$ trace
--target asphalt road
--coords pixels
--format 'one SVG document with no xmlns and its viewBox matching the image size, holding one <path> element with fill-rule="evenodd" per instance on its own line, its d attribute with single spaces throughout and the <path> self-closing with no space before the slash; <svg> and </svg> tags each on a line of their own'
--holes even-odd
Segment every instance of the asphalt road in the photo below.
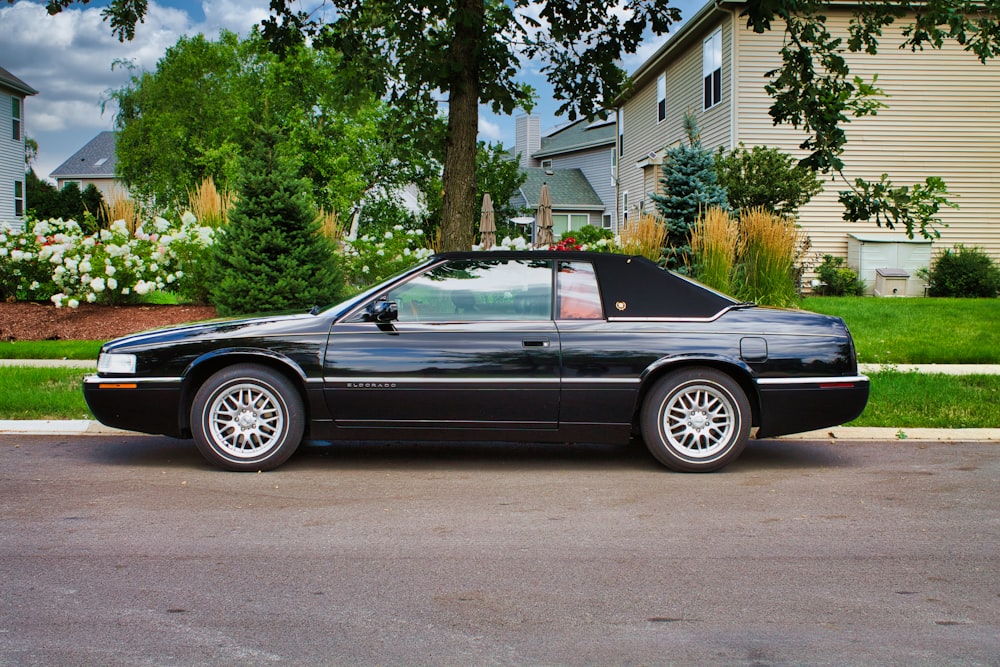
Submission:
<svg viewBox="0 0 1000 667">
<path fill-rule="evenodd" d="M 211 470 L 188 442 L 148 437 L 53 437 L 0 435 L 0 665 L 846 665 L 999 665 L 1000 652 L 1000 445 L 985 443 L 882 443 L 752 442 L 742 459 L 719 474 L 685 475 L 661 471 L 639 447 L 355 444 L 305 448 L 282 469 L 261 475 Z"/>
</svg>

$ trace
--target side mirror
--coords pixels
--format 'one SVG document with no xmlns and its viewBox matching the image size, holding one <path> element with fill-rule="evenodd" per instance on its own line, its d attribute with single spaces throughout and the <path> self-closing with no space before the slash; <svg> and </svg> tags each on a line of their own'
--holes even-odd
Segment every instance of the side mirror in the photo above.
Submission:
<svg viewBox="0 0 1000 667">
<path fill-rule="evenodd" d="M 398 306 L 396 302 L 392 301 L 380 300 L 373 305 L 372 318 L 377 322 L 384 323 L 398 320 Z"/>
</svg>

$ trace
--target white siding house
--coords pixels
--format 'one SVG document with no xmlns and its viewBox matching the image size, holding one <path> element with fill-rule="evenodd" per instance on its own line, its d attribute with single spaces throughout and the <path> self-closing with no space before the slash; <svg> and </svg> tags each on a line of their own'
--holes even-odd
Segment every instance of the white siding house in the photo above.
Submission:
<svg viewBox="0 0 1000 667">
<path fill-rule="evenodd" d="M 899 50 L 899 27 L 885 31 L 878 55 L 846 54 L 852 73 L 869 80 L 877 72 L 877 85 L 887 93 L 887 107 L 873 117 L 853 119 L 846 128 L 849 143 L 843 156 L 845 177 L 876 180 L 886 172 L 896 185 L 911 185 L 934 175 L 944 179 L 958 210 L 946 209 L 940 214 L 946 224 L 934 246 L 937 251 L 957 244 L 978 245 L 1000 261 L 1000 59 L 983 64 L 952 41 L 939 50 Z M 764 90 L 766 72 L 780 66 L 781 28 L 758 35 L 739 16 L 744 2 L 708 3 L 633 74 L 633 89 L 620 103 L 619 116 L 622 132 L 618 174 L 619 200 L 626 192 L 631 212 L 651 208 L 648 194 L 657 190 L 663 150 L 686 140 L 682 124 L 684 112 L 692 112 L 698 120 L 702 145 L 707 148 L 762 145 L 779 148 L 799 158 L 805 155 L 798 147 L 805 135 L 787 126 L 774 126 L 768 112 L 771 102 Z M 843 181 L 826 180 L 823 191 L 801 210 L 799 221 L 817 253 L 847 257 L 848 235 L 880 231 L 873 223 L 843 221 L 837 192 L 847 189 Z M 834 34 L 845 34 L 853 6 L 844 4 L 827 8 L 827 26 Z"/>
<path fill-rule="evenodd" d="M 25 158 L 25 100 L 27 96 L 36 95 L 37 91 L 5 69 L 0 66 L 0 222 L 21 223 L 26 209 Z"/>
</svg>

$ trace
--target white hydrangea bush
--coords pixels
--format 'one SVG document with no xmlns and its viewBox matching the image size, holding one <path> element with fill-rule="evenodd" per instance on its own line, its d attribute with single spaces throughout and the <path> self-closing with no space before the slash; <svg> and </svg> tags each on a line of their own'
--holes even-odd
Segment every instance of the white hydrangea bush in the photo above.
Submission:
<svg viewBox="0 0 1000 667">
<path fill-rule="evenodd" d="M 376 234 L 367 234 L 354 240 L 345 241 L 341 249 L 345 277 L 349 285 L 357 289 L 361 289 L 381 281 L 405 269 L 418 263 L 433 254 L 421 229 L 396 225 L 390 230 Z"/>
<path fill-rule="evenodd" d="M 206 248 L 213 243 L 213 229 L 200 226 L 192 214 L 185 213 L 179 220 L 171 221 L 159 217 L 140 226 L 133 235 L 122 220 L 92 235 L 84 235 L 76 221 L 44 220 L 35 222 L 29 231 L 15 232 L 8 226 L 0 234 L 0 277 L 20 277 L 20 282 L 13 291 L 14 298 L 37 298 L 47 291 L 52 302 L 57 306 L 77 307 L 80 303 L 121 304 L 134 302 L 154 291 L 174 291 L 183 281 L 187 268 L 185 260 L 193 247 Z M 31 283 L 24 284 L 33 270 L 36 276 Z M 10 291 L 12 279 L 5 281 L 5 291 Z"/>
</svg>

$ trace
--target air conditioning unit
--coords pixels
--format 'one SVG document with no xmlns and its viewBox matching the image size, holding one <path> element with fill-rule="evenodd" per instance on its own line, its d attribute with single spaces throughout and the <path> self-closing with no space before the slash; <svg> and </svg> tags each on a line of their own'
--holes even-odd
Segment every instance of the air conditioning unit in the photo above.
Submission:
<svg viewBox="0 0 1000 667">
<path fill-rule="evenodd" d="M 876 278 L 874 292 L 874 296 L 889 297 L 902 297 L 907 295 L 907 282 L 909 278 L 909 273 L 903 269 L 899 268 L 878 268 L 876 271 Z"/>
</svg>

